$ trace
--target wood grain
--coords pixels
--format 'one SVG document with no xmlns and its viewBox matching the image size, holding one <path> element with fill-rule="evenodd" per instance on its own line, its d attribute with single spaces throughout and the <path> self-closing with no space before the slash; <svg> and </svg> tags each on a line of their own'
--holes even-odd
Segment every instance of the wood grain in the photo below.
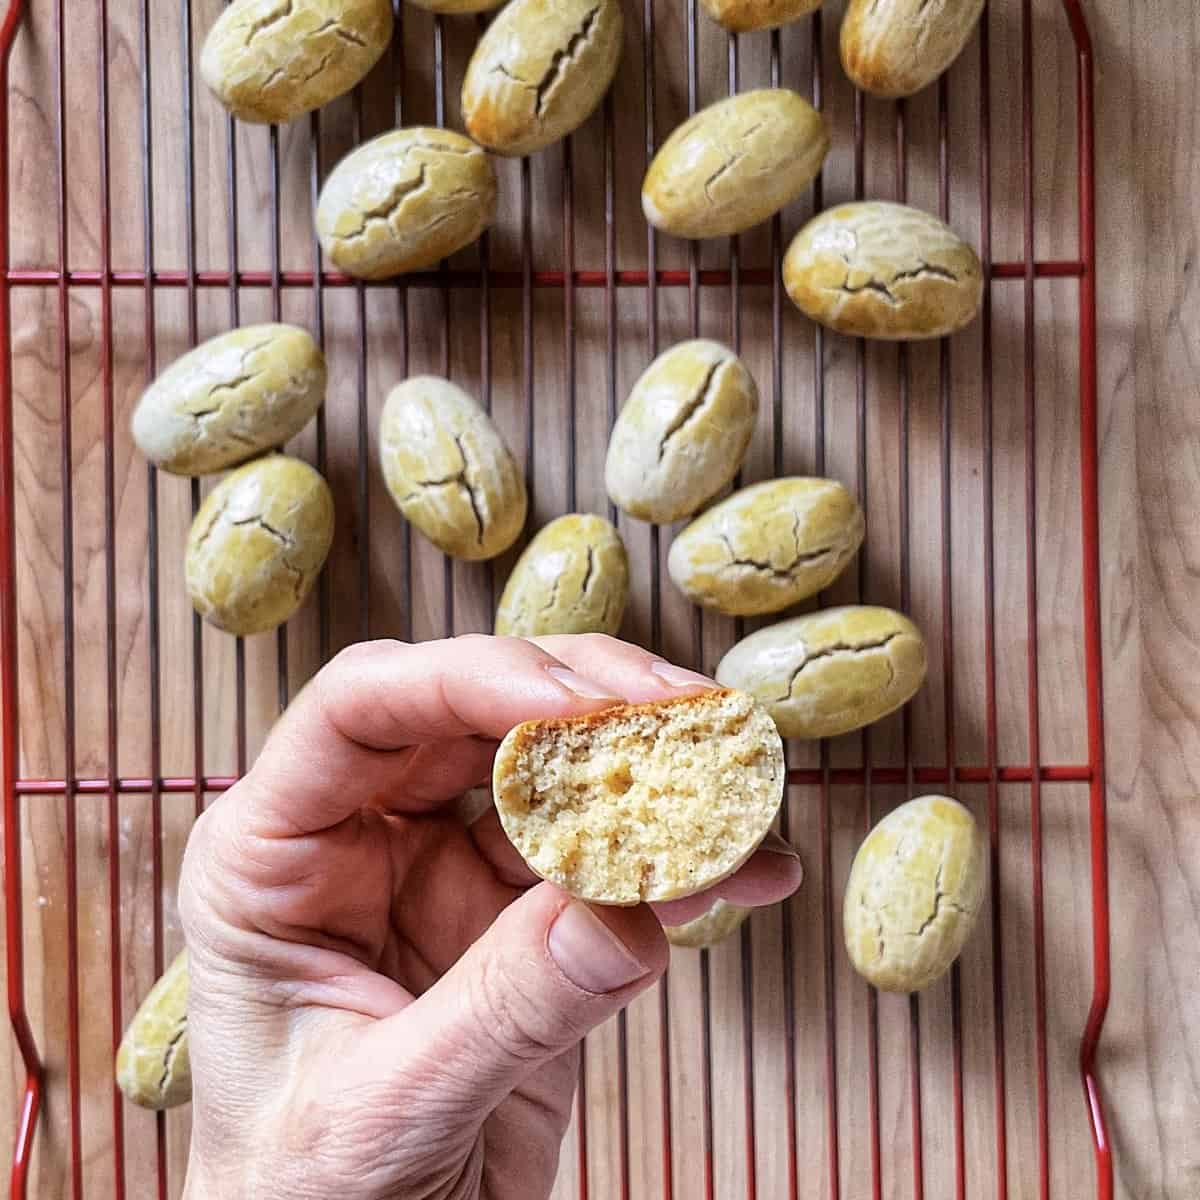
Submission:
<svg viewBox="0 0 1200 1200">
<path fill-rule="evenodd" d="M 654 351 L 696 331 L 738 343 L 763 392 L 763 410 L 743 478 L 825 470 L 865 495 L 870 535 L 860 561 L 824 598 L 906 604 L 931 638 L 931 680 L 904 717 L 828 746 L 790 746 L 797 767 L 987 762 L 986 547 L 995 547 L 997 761 L 1026 765 L 1036 732 L 1042 763 L 1086 763 L 1079 520 L 1078 283 L 1039 280 L 1028 324 L 1020 280 L 993 283 L 991 320 L 939 346 L 865 346 L 818 332 L 783 300 L 775 343 L 772 287 L 618 289 L 610 310 L 604 289 L 283 288 L 278 312 L 322 333 L 332 373 L 325 413 L 294 448 L 323 467 L 339 502 L 336 543 L 320 590 L 284 635 L 236 643 L 194 622 L 182 587 L 180 549 L 195 499 L 186 481 L 150 475 L 130 444 L 127 418 L 145 381 L 198 337 L 277 314 L 264 287 L 114 288 L 109 322 L 96 286 L 12 290 L 22 778 L 228 775 L 252 761 L 280 706 L 330 652 L 367 635 L 423 638 L 489 628 L 494 599 L 513 561 L 451 566 L 400 519 L 373 467 L 378 410 L 389 384 L 415 371 L 445 372 L 484 399 L 529 474 L 532 528 L 572 507 L 605 511 L 601 466 L 611 416 Z M 615 1196 L 956 1195 L 955 1028 L 961 1028 L 963 1195 L 1033 1197 L 1094 1195 L 1092 1151 L 1075 1058 L 1092 986 L 1087 789 L 1077 784 L 961 786 L 959 796 L 995 828 L 999 885 L 956 973 L 913 1002 L 869 995 L 842 955 L 837 910 L 852 855 L 868 824 L 907 795 L 905 786 L 791 788 L 784 825 L 810 869 L 800 894 L 706 955 L 678 954 L 666 984 L 588 1039 L 580 1125 L 564 1146 L 557 1196 Z M 1200 21 L 1190 4 L 1088 3 L 1098 60 L 1102 562 L 1113 936 L 1113 996 L 1101 1057 L 1121 1197 L 1190 1200 L 1200 1189 L 1200 1000 L 1200 803 L 1197 470 L 1196 137 L 1192 82 Z M 312 187 L 351 146 L 397 122 L 458 124 L 457 90 L 480 23 L 471 18 L 442 23 L 443 73 L 433 71 L 434 18 L 405 5 L 393 54 L 356 94 L 278 132 L 230 124 L 188 68 L 221 0 L 165 5 L 108 0 L 108 158 L 97 121 L 100 32 L 93 7 L 31 1 L 11 59 L 12 264 L 19 267 L 101 267 L 155 271 L 310 270 Z M 182 847 L 200 794 L 99 793 L 22 799 L 26 1002 L 47 1075 L 30 1195 L 110 1197 L 156 1195 L 160 1160 L 169 1195 L 179 1195 L 187 1149 L 187 1110 L 156 1118 L 112 1101 L 111 1040 L 155 975 L 180 940 L 173 899 Z M 492 269 L 605 269 L 606 131 L 611 133 L 614 268 L 645 269 L 649 247 L 637 197 L 648 137 L 657 145 L 689 111 L 688 5 L 654 2 L 651 55 L 639 5 L 627 5 L 625 56 L 610 104 L 565 145 L 499 168 L 503 206 L 485 250 Z M 1032 0 L 1035 250 L 1044 259 L 1076 254 L 1075 59 L 1058 0 Z M 1021 4 L 993 0 L 988 18 L 993 258 L 1022 256 Z M 838 5 L 779 34 L 781 82 L 809 94 L 819 58 L 822 102 L 837 131 L 820 187 L 782 214 L 782 244 L 814 208 L 855 195 L 854 96 L 836 61 Z M 699 615 L 666 583 L 651 603 L 672 533 L 621 518 L 637 581 L 625 636 L 710 670 L 737 632 L 732 622 Z M 939 93 L 933 88 L 905 104 L 906 171 L 897 170 L 897 106 L 865 101 L 864 193 L 938 208 Z M 979 39 L 949 73 L 947 121 L 951 222 L 975 243 L 982 238 Z M 771 81 L 771 37 L 728 38 L 701 13 L 696 17 L 697 104 Z M 655 242 L 658 268 L 726 267 L 730 242 Z M 3 1039 L 0 1133 L 11 1143 L 23 1081 L 13 1040 Z M 1034 811 L 1040 816 L 1046 1003 L 1039 1007 Z M 771 265 L 769 227 L 739 239 L 741 268 Z M 1034 368 L 1036 445 L 1026 440 L 1026 351 Z M 1036 636 L 1038 705 L 1032 722 L 1026 649 Z M 983 517 L 989 435 L 995 508 L 990 530 Z M 1025 608 L 1029 568 L 1037 567 L 1038 609 Z M 1048 1155 L 1039 1152 L 1039 1101 L 1048 1113 Z M 68 971 L 70 938 L 79 945 L 76 988 Z M 114 538 L 106 539 L 106 488 L 110 479 Z M 111 337 L 112 389 L 100 368 Z M 451 265 L 478 270 L 474 247 Z"/>
<path fill-rule="evenodd" d="M 1200 314 L 1194 287 L 1199 220 L 1190 199 L 1200 170 L 1191 66 L 1200 43 L 1200 17 L 1192 6 L 1173 8 L 1150 21 L 1141 5 L 1121 2 L 1103 6 L 1095 23 L 1105 99 L 1100 130 L 1114 165 L 1108 187 L 1100 189 L 1100 234 L 1113 280 L 1100 316 L 1106 643 L 1111 882 L 1115 903 L 1113 1000 L 1104 1042 L 1120 1180 L 1125 1194 L 1159 1199 L 1194 1195 L 1200 1185 L 1200 1156 L 1194 1134 L 1200 1122 L 1200 1040 L 1196 1037 L 1200 967 L 1200 752 L 1194 686 L 1200 643 L 1194 617 L 1198 595 L 1195 522 L 1186 517 L 1200 491 L 1195 371 Z"/>
</svg>

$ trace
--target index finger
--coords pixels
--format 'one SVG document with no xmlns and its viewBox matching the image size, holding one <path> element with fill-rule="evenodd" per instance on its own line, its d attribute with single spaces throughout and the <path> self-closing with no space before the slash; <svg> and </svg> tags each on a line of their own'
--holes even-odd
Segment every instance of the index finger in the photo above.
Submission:
<svg viewBox="0 0 1200 1200">
<path fill-rule="evenodd" d="M 497 740 L 523 720 L 587 714 L 617 701 L 605 688 L 574 672 L 547 652 L 522 639 L 470 635 L 459 638 L 414 644 L 391 641 L 363 642 L 340 653 L 308 683 L 279 721 L 239 791 L 248 829 L 261 836 L 296 836 L 331 828 L 368 804 L 385 807 L 401 786 L 412 747 L 474 736 Z"/>
</svg>

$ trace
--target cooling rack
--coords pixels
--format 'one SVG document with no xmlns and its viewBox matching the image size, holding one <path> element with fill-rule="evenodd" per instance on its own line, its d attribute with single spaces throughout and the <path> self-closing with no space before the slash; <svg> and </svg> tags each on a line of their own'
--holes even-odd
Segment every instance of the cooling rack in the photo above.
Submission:
<svg viewBox="0 0 1200 1200">
<path fill-rule="evenodd" d="M 399 5 L 393 52 L 356 93 L 283 130 L 236 127 L 201 87 L 193 63 L 220 0 L 8 1 L 0 43 L 0 598 L 6 958 L 13 1088 L 0 1104 L 12 1127 L 12 1196 L 177 1196 L 186 1159 L 187 1111 L 155 1116 L 127 1107 L 112 1085 L 111 1058 L 126 1019 L 180 940 L 173 891 L 189 821 L 247 767 L 278 710 L 325 658 L 360 636 L 426 638 L 486 628 L 512 555 L 491 566 L 452 564 L 408 532 L 374 472 L 375 424 L 385 388 L 411 371 L 438 370 L 477 392 L 526 466 L 534 525 L 577 507 L 615 515 L 600 479 L 607 432 L 632 381 L 658 349 L 697 332 L 735 344 L 758 379 L 764 406 L 743 481 L 796 472 L 832 473 L 856 489 L 868 513 L 868 548 L 822 601 L 878 600 L 912 611 L 931 640 L 931 682 L 904 714 L 835 744 L 789 746 L 789 794 L 781 822 L 809 867 L 802 891 L 713 951 L 676 956 L 666 982 L 589 1039 L 557 1196 L 1112 1196 L 1113 1169 L 1095 1060 L 1110 987 L 1098 577 L 1093 57 L 1079 0 L 994 0 L 962 58 L 938 85 L 907 102 L 881 104 L 853 92 L 836 61 L 837 4 L 779 32 L 727 36 L 688 0 L 632 0 L 619 79 L 601 111 L 561 147 L 498 167 L 503 198 L 496 228 L 439 270 L 362 286 L 325 268 L 310 228 L 318 182 L 349 147 L 396 122 L 459 125 L 455 92 L 484 18 L 439 18 Z M 332 387 L 323 414 L 293 447 L 327 473 L 339 506 L 335 549 L 313 600 L 279 636 L 234 642 L 200 626 L 183 595 L 179 550 L 202 485 L 158 475 L 131 451 L 127 417 L 143 384 L 186 347 L 237 322 L 282 317 L 310 326 L 329 354 Z M 858 196 L 905 199 L 939 213 L 979 247 L 988 278 L 980 321 L 950 341 L 896 348 L 843 340 L 805 323 L 782 296 L 777 266 L 786 241 L 812 211 Z M 897 802 L 926 789 L 955 792 L 989 831 L 990 897 L 982 926 L 949 979 L 912 1000 L 876 995 L 852 975 L 840 946 L 838 901 L 851 856 L 867 827 Z M 658 237 L 643 222 L 636 193 L 646 161 L 679 119 L 728 92 L 779 83 L 803 92 L 831 116 L 835 147 L 810 193 L 763 229 L 700 247 Z M 706 670 L 747 626 L 695 612 L 661 578 L 671 533 L 621 519 L 636 583 L 625 635 Z"/>
</svg>

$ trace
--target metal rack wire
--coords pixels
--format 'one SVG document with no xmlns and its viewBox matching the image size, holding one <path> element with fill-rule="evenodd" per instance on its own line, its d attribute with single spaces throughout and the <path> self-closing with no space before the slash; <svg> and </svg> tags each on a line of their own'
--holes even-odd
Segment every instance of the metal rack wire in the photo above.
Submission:
<svg viewBox="0 0 1200 1200">
<path fill-rule="evenodd" d="M 743 338 L 743 296 L 768 289 L 772 470 L 785 473 L 783 345 L 786 338 L 778 264 L 783 246 L 782 218 L 769 224 L 766 264 L 747 266 L 740 240 L 731 238 L 721 267 L 706 267 L 692 244 L 685 266 L 662 266 L 658 237 L 646 227 L 645 263 L 619 267 L 615 214 L 619 92 L 607 100 L 589 135 L 603 138 L 603 263 L 580 265 L 576 246 L 575 156 L 571 140 L 562 147 L 562 266 L 544 268 L 535 263 L 531 161 L 515 167 L 519 269 L 492 268 L 492 238 L 484 236 L 476 267 L 457 264 L 370 286 L 325 270 L 313 241 L 311 269 L 283 269 L 281 249 L 282 187 L 279 131 L 268 134 L 270 268 L 242 269 L 238 142 L 227 125 L 227 269 L 199 269 L 192 0 L 180 0 L 185 262 L 163 267 L 156 249 L 151 125 L 154 76 L 149 0 L 141 0 L 140 82 L 144 261 L 141 267 L 113 261 L 108 0 L 98 0 L 97 133 L 100 165 L 98 197 L 72 192 L 65 135 L 68 112 L 64 0 L 56 0 L 56 263 L 12 266 L 9 66 L 24 0 L 10 0 L 0 25 L 0 696 L 2 699 L 5 918 L 10 1023 L 26 1076 L 15 1131 L 10 1194 L 26 1196 L 47 1086 L 67 1090 L 69 1195 L 92 1190 L 83 1173 L 77 802 L 89 796 L 102 798 L 109 833 L 107 931 L 112 1049 L 123 1028 L 119 828 L 122 796 L 151 799 L 154 971 L 164 966 L 163 804 L 170 796 L 191 796 L 196 814 L 209 796 L 227 789 L 248 764 L 247 680 L 254 667 L 241 640 L 235 644 L 235 771 L 206 772 L 205 647 L 198 618 L 192 624 L 189 698 L 193 714 L 191 773 L 164 762 L 159 483 L 151 467 L 146 474 L 147 567 L 145 592 L 150 727 L 149 773 L 121 772 L 116 656 L 117 598 L 130 586 L 117 576 L 114 412 L 114 297 L 140 291 L 144 304 L 144 378 L 154 378 L 156 363 L 156 308 L 161 295 L 183 292 L 189 344 L 200 339 L 199 300 L 208 291 L 226 291 L 228 325 L 238 324 L 245 295 L 266 292 L 273 320 L 284 313 L 284 294 L 309 294 L 315 335 L 324 343 L 328 297 L 350 288 L 355 297 L 356 476 L 338 502 L 351 510 L 359 554 L 356 625 L 360 637 L 379 631 L 372 615 L 368 294 L 395 293 L 401 375 L 409 369 L 410 296 L 432 294 L 439 310 L 441 369 L 451 371 L 454 296 L 473 291 L 478 299 L 480 398 L 490 411 L 497 354 L 493 345 L 497 298 L 520 294 L 519 372 L 512 382 L 524 408 L 524 457 L 532 488 L 540 448 L 535 411 L 545 405 L 562 405 L 570 463 L 566 471 L 565 509 L 577 507 L 576 449 L 580 444 L 577 311 L 584 293 L 602 290 L 606 360 L 602 394 L 610 428 L 618 410 L 620 314 L 639 295 L 649 357 L 661 349 L 660 306 L 664 290 L 687 290 L 686 329 L 701 331 L 701 295 L 726 295 L 729 343 L 740 349 Z M 816 792 L 819 848 L 814 856 L 822 926 L 824 1158 L 821 1191 L 841 1197 L 847 1164 L 842 1161 L 833 792 L 855 790 L 861 831 L 877 816 L 879 791 L 929 785 L 985 788 L 992 890 L 990 937 L 995 1178 L 982 1190 L 1009 1196 L 1000 785 L 1029 788 L 1038 1193 L 1050 1196 L 1052 1120 L 1048 1070 L 1042 789 L 1057 784 L 1086 785 L 1091 866 L 1088 921 L 1093 985 L 1078 1063 L 1095 1160 L 1095 1195 L 1110 1200 L 1114 1174 L 1095 1062 L 1109 993 L 1106 821 L 1099 622 L 1094 193 L 1093 55 L 1080 0 L 1060 0 L 1075 59 L 1078 252 L 1064 259 L 1039 258 L 1035 253 L 1034 10 L 1032 0 L 1007 4 L 1020 22 L 1021 255 L 997 261 L 993 249 L 992 78 L 988 21 L 966 52 L 978 68 L 980 250 L 989 282 L 981 316 L 984 763 L 961 762 L 956 742 L 951 358 L 960 352 L 949 340 L 938 347 L 940 629 L 943 666 L 943 754 L 940 762 L 918 761 L 910 713 L 900 731 L 901 761 L 873 762 L 871 734 L 861 738 L 861 762 L 847 766 L 822 743 L 817 760 L 789 770 L 792 788 Z M 56 293 L 58 323 L 65 764 L 62 778 L 36 778 L 22 770 L 12 301 L 17 290 L 46 289 Z M 1082 633 L 1086 762 L 1043 761 L 1039 721 L 1038 385 L 1034 318 L 1038 279 L 1074 284 L 1078 309 L 1078 451 L 1080 472 L 1076 497 L 1081 552 L 1076 627 Z M 993 441 L 993 287 L 1022 287 L 1027 762 L 1002 762 L 998 732 L 996 498 Z M 82 289 L 99 292 L 106 646 L 100 677 L 80 680 L 75 643 L 71 294 Z M 64 972 L 68 1009 L 65 1077 L 45 1075 L 26 1005 L 28 892 L 23 884 L 22 817 L 30 804 L 62 802 L 67 906 L 67 942 L 57 967 Z M 739 1191 L 758 1196 L 762 1125 L 756 1083 L 754 924 L 743 927 L 739 970 L 744 1161 Z M 789 1196 L 801 1194 L 793 921 L 786 912 L 780 928 L 787 1159 L 781 1173 Z M 658 1171 L 662 1196 L 678 1196 L 672 988 L 657 990 Z M 631 1019 L 622 1013 L 615 1033 L 617 1135 L 614 1177 L 621 1197 L 643 1194 L 634 1180 L 633 1161 L 655 1148 L 631 1125 Z M 912 366 L 906 349 L 897 353 L 899 600 L 907 608 L 912 590 L 910 435 Z M 714 1078 L 714 1032 L 723 1020 L 712 991 L 710 953 L 699 958 L 705 1195 L 721 1190 L 714 1165 L 714 1114 L 721 1082 Z M 880 1197 L 884 1182 L 878 997 L 867 989 L 866 1091 L 870 1157 L 850 1190 Z M 962 985 L 957 966 L 951 980 L 950 1115 L 954 1195 L 968 1195 Z M 906 1040 L 911 1191 L 924 1197 L 926 1174 L 921 1002 L 910 1000 Z M 125 1107 L 111 1087 L 112 1178 L 103 1194 L 166 1196 L 179 1179 L 169 1179 L 165 1121 L 157 1120 L 154 1179 L 126 1178 Z M 655 0 L 642 0 L 640 64 L 625 59 L 624 75 L 641 75 L 645 151 L 648 160 L 664 131 L 656 117 L 660 41 Z M 865 506 L 875 366 L 862 342 L 854 345 L 855 482 Z M 81 683 L 104 691 L 106 771 L 78 773 L 76 706 Z M 538 387 L 534 308 L 541 291 L 562 294 L 562 378 Z M 826 393 L 831 338 L 815 330 L 811 383 L 814 424 L 812 470 L 826 471 Z M 664 602 L 660 566 L 665 543 L 656 527 L 648 532 L 648 615 L 644 635 L 649 646 L 664 648 Z M 951 219 L 950 83 L 937 85 L 938 210 Z M 70 203 L 99 204 L 98 262 L 80 267 L 68 240 Z M 580 1196 L 589 1194 L 591 1082 L 586 1055 L 572 1144 Z M 853 144 L 853 195 L 867 195 L 867 105 L 861 94 L 846 132 Z M 439 124 L 448 116 L 446 26 L 432 21 L 434 111 Z M 684 20 L 687 110 L 699 105 L 698 13 L 691 0 Z M 387 631 L 413 636 L 415 544 L 402 529 L 401 628 Z M 907 195 L 909 131 L 903 102 L 892 107 L 896 197 Z M 820 107 L 828 69 L 823 28 L 830 14 L 811 18 L 811 100 Z M 327 570 L 315 601 L 319 659 L 334 648 Z M 455 633 L 456 569 L 448 559 L 440 568 L 445 633 Z M 289 669 L 289 636 L 276 638 L 277 704 L 285 705 L 295 682 Z M 311 117 L 310 202 L 322 176 L 320 115 Z M 704 663 L 713 634 L 695 611 L 690 632 L 693 660 Z M 317 419 L 313 456 L 324 472 L 330 459 L 329 429 L 323 412 Z M 727 91 L 739 90 L 739 37 L 728 36 Z M 777 85 L 783 76 L 782 34 L 769 37 L 769 77 Z M 398 5 L 393 70 L 404 72 L 405 11 Z M 496 581 L 491 568 L 472 578 L 490 608 Z M 858 568 L 857 594 L 874 594 L 865 558 Z M 360 93 L 353 102 L 356 140 L 364 128 Z M 401 87 L 395 90 L 394 120 L 404 119 Z M 825 202 L 818 177 L 811 207 Z M 201 500 L 198 483 L 191 486 L 192 511 Z"/>
</svg>

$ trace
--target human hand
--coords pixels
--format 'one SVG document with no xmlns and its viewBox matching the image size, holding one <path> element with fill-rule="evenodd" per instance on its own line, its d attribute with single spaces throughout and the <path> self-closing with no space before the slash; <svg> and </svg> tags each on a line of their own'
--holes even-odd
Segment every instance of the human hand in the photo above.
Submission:
<svg viewBox="0 0 1200 1200">
<path fill-rule="evenodd" d="M 179 907 L 190 951 L 189 1039 L 193 1078 L 193 1127 L 186 1195 L 194 1200 L 242 1196 L 363 1200 L 527 1199 L 549 1194 L 574 1095 L 580 1039 L 659 978 L 668 960 L 661 924 L 649 907 L 591 908 L 534 877 L 507 841 L 492 808 L 469 827 L 449 811 L 448 801 L 488 779 L 497 741 L 520 720 L 596 712 L 619 698 L 640 701 L 676 696 L 712 683 L 614 639 L 591 635 L 530 640 L 473 637 L 413 645 L 381 641 L 352 647 L 319 673 L 282 717 L 250 772 L 199 819 L 186 848 Z M 774 903 L 794 891 L 803 875 L 798 858 L 773 834 L 742 869 L 708 895 L 656 906 L 669 924 L 691 919 L 720 895 L 741 904 Z"/>
</svg>

